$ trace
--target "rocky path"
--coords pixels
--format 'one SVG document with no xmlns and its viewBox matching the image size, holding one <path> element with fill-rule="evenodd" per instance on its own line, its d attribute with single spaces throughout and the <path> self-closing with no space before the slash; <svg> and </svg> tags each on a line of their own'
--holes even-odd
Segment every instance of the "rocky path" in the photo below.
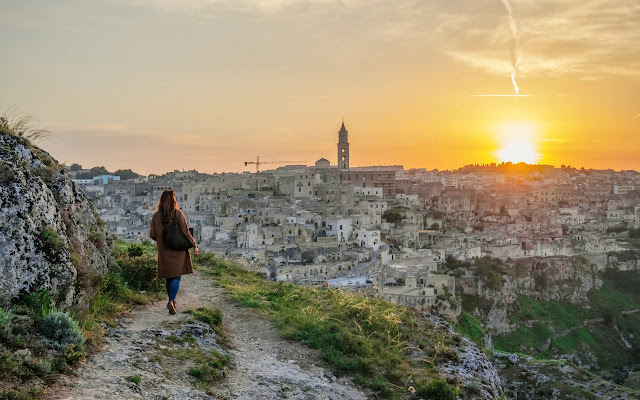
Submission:
<svg viewBox="0 0 640 400">
<path fill-rule="evenodd" d="M 197 382 L 187 374 L 189 360 L 181 360 L 171 355 L 188 343 L 175 343 L 168 339 L 187 334 L 195 338 L 195 343 L 204 349 L 218 349 L 215 334 L 207 325 L 189 320 L 188 314 L 168 315 L 165 302 L 159 302 L 133 313 L 120 321 L 120 326 L 108 330 L 103 351 L 92 356 L 76 370 L 75 374 L 51 389 L 48 398 L 54 400 L 109 399 L 303 399 L 367 399 L 367 394 L 346 379 L 336 379 L 327 366 L 321 361 L 317 352 L 299 343 L 284 340 L 269 321 L 248 309 L 239 306 L 230 301 L 221 288 L 215 287 L 211 281 L 197 273 L 183 277 L 178 300 L 179 311 L 204 306 L 219 308 L 223 314 L 223 321 L 228 337 L 228 352 L 233 359 L 226 378 L 214 386 L 211 395 L 197 388 Z"/>
</svg>

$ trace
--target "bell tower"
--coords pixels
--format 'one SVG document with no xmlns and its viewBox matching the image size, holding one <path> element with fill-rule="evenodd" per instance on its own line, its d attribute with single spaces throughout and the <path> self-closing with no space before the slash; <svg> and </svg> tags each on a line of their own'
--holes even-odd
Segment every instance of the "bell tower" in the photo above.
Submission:
<svg viewBox="0 0 640 400">
<path fill-rule="evenodd" d="M 348 132 L 345 127 L 343 118 L 342 124 L 341 128 L 339 132 L 339 140 L 337 145 L 338 151 L 337 165 L 339 170 L 349 170 L 349 153 Z"/>
</svg>

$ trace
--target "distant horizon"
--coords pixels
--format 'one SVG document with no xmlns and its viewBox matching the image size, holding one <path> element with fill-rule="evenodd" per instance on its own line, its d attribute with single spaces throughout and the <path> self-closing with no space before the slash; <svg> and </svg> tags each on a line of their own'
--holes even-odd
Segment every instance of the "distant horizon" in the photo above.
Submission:
<svg viewBox="0 0 640 400">
<path fill-rule="evenodd" d="M 555 169 L 561 169 L 562 166 L 580 171 L 583 167 L 563 164 L 559 166 L 548 164 L 530 164 L 523 162 L 500 162 L 496 163 L 471 163 L 455 168 L 446 169 L 419 167 L 407 168 L 400 164 L 386 165 L 381 165 L 351 166 L 350 169 L 361 168 L 390 167 L 402 167 L 404 171 L 419 170 L 423 169 L 428 172 L 432 171 L 443 172 L 453 172 L 469 166 L 476 167 L 474 166 L 482 167 L 494 165 L 498 166 L 503 165 L 513 165 L 524 164 L 527 166 L 551 167 Z M 129 170 L 142 176 L 147 177 L 150 175 L 163 175 L 174 172 L 187 172 L 194 171 L 198 173 L 202 173 L 211 175 L 220 174 L 237 174 L 250 173 L 255 174 L 256 170 L 243 170 L 238 172 L 234 171 L 220 171 L 208 172 L 195 169 L 178 169 L 170 170 L 160 173 L 152 173 L 146 174 L 140 173 L 134 169 L 130 168 L 126 168 L 110 169 L 102 165 L 94 165 L 88 168 L 84 165 L 73 162 L 69 164 L 64 163 L 60 164 L 68 168 L 73 164 L 78 164 L 82 166 L 82 171 L 88 171 L 94 168 L 105 167 L 110 173 L 114 173 L 119 170 Z M 640 171 L 632 169 L 625 169 L 617 170 L 609 168 L 584 168 L 585 171 L 602 171 L 625 172 L 633 172 L 640 173 Z M 299 164 L 284 164 L 280 166 L 259 171 L 259 173 L 274 171 L 279 168 L 297 166 L 314 167 L 313 163 L 309 165 Z M 337 169 L 337 165 L 331 164 L 331 169 Z"/>
<path fill-rule="evenodd" d="M 242 172 L 245 162 L 264 154 L 280 160 L 316 160 L 323 157 L 335 162 L 337 135 L 343 117 L 349 133 L 351 165 L 400 164 L 410 167 L 453 169 L 471 159 L 480 163 L 518 161 L 578 165 L 593 169 L 640 170 L 640 23 L 640 5 L 622 1 L 515 1 L 508 8 L 501 0 L 478 0 L 473 2 L 386 0 L 372 3 L 362 0 L 250 0 L 235 2 L 215 0 L 113 0 L 37 2 L 0 0 L 0 54 L 4 55 L 0 68 L 0 114 L 6 111 L 35 116 L 40 126 L 53 132 L 45 146 L 60 161 L 102 165 L 110 169 L 130 168 L 146 174 L 169 169 Z"/>
</svg>

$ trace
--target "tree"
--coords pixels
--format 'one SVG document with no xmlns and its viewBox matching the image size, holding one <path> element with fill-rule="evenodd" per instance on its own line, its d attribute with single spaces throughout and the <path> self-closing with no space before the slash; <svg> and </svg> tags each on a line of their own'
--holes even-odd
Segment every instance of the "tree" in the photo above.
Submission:
<svg viewBox="0 0 640 400">
<path fill-rule="evenodd" d="M 95 167 L 91 168 L 88 172 L 81 173 L 83 172 L 77 174 L 76 177 L 78 179 L 90 179 L 96 176 L 105 175 L 110 175 L 110 172 L 103 166 L 98 166 L 100 167 Z"/>
<path fill-rule="evenodd" d="M 402 216 L 400 212 L 397 208 L 393 208 L 388 210 L 384 212 L 382 216 L 386 221 L 387 222 L 396 224 L 402 220 Z"/>
<path fill-rule="evenodd" d="M 70 171 L 74 172 L 82 169 L 82 166 L 80 164 L 74 163 L 70 166 Z"/>
<path fill-rule="evenodd" d="M 133 179 L 138 178 L 141 176 L 130 169 L 121 169 L 114 172 L 114 175 L 119 176 L 123 180 Z"/>
</svg>

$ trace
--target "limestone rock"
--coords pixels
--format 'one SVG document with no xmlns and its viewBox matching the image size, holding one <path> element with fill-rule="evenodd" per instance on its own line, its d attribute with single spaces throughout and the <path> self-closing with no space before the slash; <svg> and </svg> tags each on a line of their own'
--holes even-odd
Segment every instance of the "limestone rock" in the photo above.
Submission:
<svg viewBox="0 0 640 400">
<path fill-rule="evenodd" d="M 48 153 L 36 147 L 32 147 L 26 140 L 4 133 L 0 133 L 0 276 L 0 305 L 7 305 L 22 295 L 42 289 L 50 290 L 59 306 L 68 306 L 83 300 L 83 293 L 77 289 L 88 282 L 91 271 L 106 271 L 113 261 L 108 246 L 108 234 L 100 223 L 95 208 L 68 175 Z"/>
</svg>

